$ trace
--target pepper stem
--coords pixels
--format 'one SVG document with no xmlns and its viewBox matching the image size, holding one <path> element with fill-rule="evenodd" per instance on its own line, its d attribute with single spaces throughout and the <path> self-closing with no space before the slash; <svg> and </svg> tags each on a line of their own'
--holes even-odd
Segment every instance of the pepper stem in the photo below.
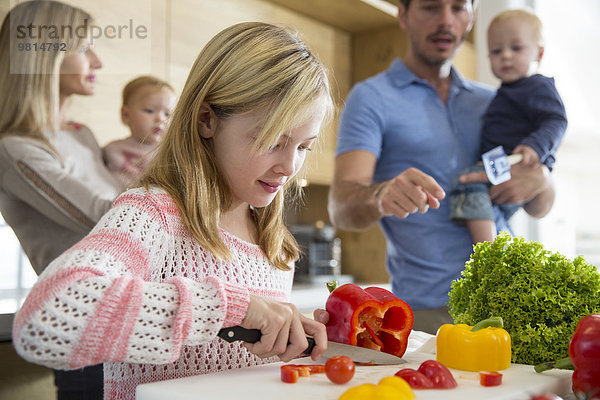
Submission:
<svg viewBox="0 0 600 400">
<path fill-rule="evenodd" d="M 337 287 L 338 286 L 338 282 L 337 280 L 333 280 L 326 283 L 326 286 L 330 293 L 334 291 Z"/>
<path fill-rule="evenodd" d="M 501 317 L 491 317 L 489 318 L 481 321 L 474 325 L 471 329 L 472 332 L 474 332 L 488 327 L 492 327 L 503 328 L 503 321 Z"/>
<path fill-rule="evenodd" d="M 571 360 L 567 357 L 553 362 L 545 362 L 534 366 L 535 371 L 539 373 L 549 370 L 554 369 L 566 369 L 571 370 L 575 369 L 575 368 Z"/>
</svg>

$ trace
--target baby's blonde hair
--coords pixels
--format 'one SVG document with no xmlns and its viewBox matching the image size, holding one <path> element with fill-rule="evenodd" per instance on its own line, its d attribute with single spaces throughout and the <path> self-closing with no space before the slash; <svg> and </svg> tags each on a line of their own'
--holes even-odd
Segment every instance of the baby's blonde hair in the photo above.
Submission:
<svg viewBox="0 0 600 400">
<path fill-rule="evenodd" d="M 490 23 L 488 29 L 488 34 L 493 25 L 497 23 L 505 21 L 511 19 L 518 19 L 525 22 L 533 29 L 534 37 L 538 45 L 543 46 L 543 27 L 542 23 L 540 19 L 533 11 L 526 9 L 513 9 L 511 10 L 507 10 L 500 13 L 495 16 Z"/>
<path fill-rule="evenodd" d="M 0 53 L 3 57 L 0 68 L 0 137 L 7 135 L 17 135 L 29 137 L 41 141 L 52 149 L 46 134 L 58 130 L 60 68 L 64 57 L 81 50 L 86 43 L 87 36 L 73 33 L 81 31 L 80 26 L 88 29 L 93 23 L 92 17 L 81 9 L 55 1 L 32 1 L 21 3 L 12 8 L 5 18 L 0 31 Z M 35 36 L 19 39 L 23 32 L 17 29 L 30 26 L 38 27 Z M 32 48 L 28 51 L 18 49 L 19 44 L 23 45 L 27 42 L 31 46 L 38 46 L 38 52 Z M 40 51 L 42 44 L 52 46 L 50 50 Z M 49 29 L 38 29 L 43 26 L 58 28 L 53 31 Z"/>
<path fill-rule="evenodd" d="M 128 82 L 124 87 L 122 91 L 122 104 L 127 105 L 132 97 L 136 92 L 142 88 L 150 88 L 154 90 L 159 91 L 165 88 L 169 90 L 174 93 L 176 92 L 171 85 L 167 82 L 163 80 L 156 77 L 147 75 L 138 77 Z"/>
<path fill-rule="evenodd" d="M 255 110 L 263 112 L 265 117 L 259 124 L 261 128 L 255 140 L 256 151 L 260 152 L 277 143 L 282 134 L 305 120 L 309 113 L 319 104 L 326 108 L 327 120 L 331 116 L 333 108 L 326 68 L 312 51 L 291 31 L 265 23 L 249 22 L 235 25 L 225 29 L 208 42 L 195 61 L 172 117 L 170 125 L 154 159 L 141 180 L 143 186 L 156 185 L 163 188 L 173 197 L 181 212 L 185 225 L 199 243 L 221 259 L 229 259 L 230 251 L 220 237 L 218 224 L 222 213 L 229 209 L 232 199 L 230 187 L 220 170 L 212 148 L 212 140 L 200 136 L 200 110 L 203 103 L 208 103 L 219 119 Z M 284 195 L 292 190 L 294 195 L 298 193 L 298 177 L 287 182 L 268 206 L 255 210 L 258 233 L 258 243 L 268 259 L 276 267 L 285 271 L 298 257 L 298 245 L 283 222 Z"/>
</svg>

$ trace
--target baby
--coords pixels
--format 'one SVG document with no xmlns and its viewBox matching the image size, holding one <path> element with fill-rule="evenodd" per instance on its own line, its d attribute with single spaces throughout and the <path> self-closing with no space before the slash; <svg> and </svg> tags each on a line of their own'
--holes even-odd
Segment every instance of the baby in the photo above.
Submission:
<svg viewBox="0 0 600 400">
<path fill-rule="evenodd" d="M 564 106 L 554 84 L 554 79 L 536 73 L 544 52 L 542 41 L 542 23 L 536 15 L 526 10 L 509 10 L 499 14 L 492 20 L 488 29 L 488 51 L 493 74 L 503 82 L 483 117 L 481 155 L 498 146 L 502 146 L 507 154 L 520 154 L 522 158 L 521 165 L 533 168 L 542 163 L 551 171 L 555 160 L 554 155 L 565 133 L 567 122 Z M 492 204 L 488 194 L 489 186 L 481 183 L 459 184 L 457 179 L 452 188 L 450 197 L 451 217 L 454 221 L 464 222 L 468 228 L 474 243 L 493 240 L 496 234 L 496 229 Z M 499 208 L 507 221 L 522 205 L 512 204 L 500 204 Z M 476 166 L 462 173 L 483 169 L 483 166 Z"/>
<path fill-rule="evenodd" d="M 152 157 L 153 153 L 165 132 L 170 115 L 175 103 L 175 91 L 167 82 L 151 76 L 141 76 L 127 83 L 122 92 L 122 99 L 121 118 L 124 124 L 130 128 L 131 136 L 121 140 L 114 141 L 105 146 L 104 151 L 105 162 L 110 171 L 116 176 L 124 187 L 128 186 L 138 178 L 148 162 Z"/>
</svg>

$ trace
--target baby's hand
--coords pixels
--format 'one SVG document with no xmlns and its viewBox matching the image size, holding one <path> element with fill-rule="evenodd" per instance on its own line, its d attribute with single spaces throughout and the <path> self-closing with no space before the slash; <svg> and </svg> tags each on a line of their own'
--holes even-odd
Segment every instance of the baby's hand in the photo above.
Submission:
<svg viewBox="0 0 600 400">
<path fill-rule="evenodd" d="M 524 157 L 521 162 L 524 165 L 528 167 L 532 167 L 540 163 L 540 159 L 536 151 L 532 147 L 525 145 L 519 145 L 514 149 L 513 154 L 520 154 Z"/>
</svg>

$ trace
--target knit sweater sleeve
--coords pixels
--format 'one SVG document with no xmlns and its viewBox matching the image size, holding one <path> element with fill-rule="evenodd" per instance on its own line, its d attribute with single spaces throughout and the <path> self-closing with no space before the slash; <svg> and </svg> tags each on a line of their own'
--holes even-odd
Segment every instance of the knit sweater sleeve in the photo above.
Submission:
<svg viewBox="0 0 600 400">
<path fill-rule="evenodd" d="M 185 269 L 185 259 L 175 254 L 173 233 L 164 209 L 150 194 L 131 191 L 120 196 L 112 208 L 86 237 L 50 264 L 41 276 L 16 316 L 13 329 L 13 343 L 19 354 L 29 361 L 58 369 L 71 369 L 102 362 L 167 363 L 179 359 L 183 345 L 196 345 L 213 340 L 220 328 L 241 323 L 250 300 L 247 289 L 210 277 L 197 281 L 181 276 L 166 280 L 160 278 L 160 272 L 167 268 Z"/>
</svg>

